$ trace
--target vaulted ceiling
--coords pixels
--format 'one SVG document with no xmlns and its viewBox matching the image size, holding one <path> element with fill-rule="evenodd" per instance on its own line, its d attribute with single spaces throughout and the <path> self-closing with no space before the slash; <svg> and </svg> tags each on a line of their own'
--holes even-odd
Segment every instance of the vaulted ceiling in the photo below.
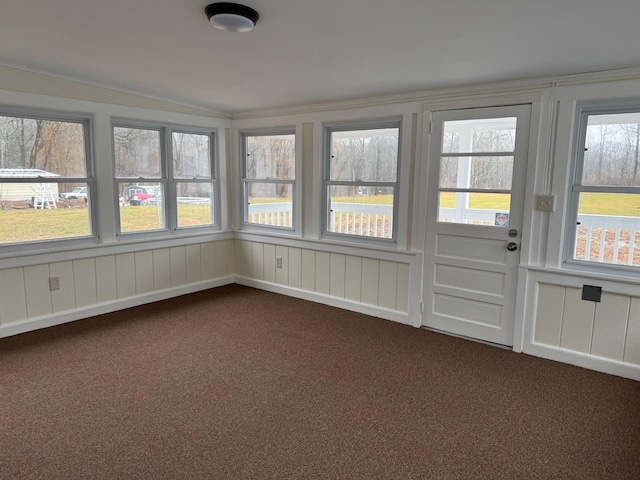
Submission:
<svg viewBox="0 0 640 480">
<path fill-rule="evenodd" d="M 261 17 L 253 32 L 237 34 L 212 29 L 204 13 L 208 0 L 3 0 L 0 12 L 0 64 L 56 75 L 208 109 L 231 113 L 445 87 L 640 66 L 640 2 L 632 0 L 249 0 L 243 3 L 259 11 Z"/>
</svg>

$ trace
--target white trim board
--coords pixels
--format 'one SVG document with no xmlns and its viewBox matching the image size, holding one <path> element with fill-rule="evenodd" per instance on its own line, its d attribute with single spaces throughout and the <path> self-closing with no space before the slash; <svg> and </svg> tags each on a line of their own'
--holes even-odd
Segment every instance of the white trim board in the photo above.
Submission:
<svg viewBox="0 0 640 480">
<path fill-rule="evenodd" d="M 399 312 L 372 305 L 355 302 L 344 299 L 286 286 L 239 276 L 235 276 L 235 283 L 246 286 L 284 295 L 327 305 L 395 322 L 419 328 L 419 325 L 414 325 L 411 321 L 408 313 Z"/>
</svg>

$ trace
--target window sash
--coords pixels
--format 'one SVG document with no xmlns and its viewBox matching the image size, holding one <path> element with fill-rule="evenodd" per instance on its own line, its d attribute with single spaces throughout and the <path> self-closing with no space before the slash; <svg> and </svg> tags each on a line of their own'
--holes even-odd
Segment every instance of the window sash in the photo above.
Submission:
<svg viewBox="0 0 640 480">
<path fill-rule="evenodd" d="M 377 244 L 384 243 L 395 243 L 397 235 L 398 215 L 398 200 L 401 165 L 402 124 L 401 118 L 380 119 L 331 123 L 324 125 L 323 183 L 322 202 L 322 227 L 323 237 Z M 332 139 L 334 133 L 343 132 L 375 130 L 383 129 L 398 129 L 398 144 L 397 148 L 395 181 L 381 181 L 369 180 L 365 181 L 357 180 L 352 181 L 344 180 L 333 180 L 331 173 Z M 389 238 L 331 231 L 330 227 L 331 215 L 329 190 L 333 186 L 370 187 L 393 188 L 391 237 Z"/>
<path fill-rule="evenodd" d="M 296 181 L 297 167 L 296 153 L 297 147 L 296 129 L 292 127 L 280 127 L 261 130 L 248 130 L 240 132 L 240 153 L 241 157 L 240 168 L 241 202 L 242 208 L 241 213 L 241 226 L 246 227 L 269 230 L 286 231 L 295 232 L 295 217 L 297 210 Z M 248 140 L 253 137 L 272 137 L 275 136 L 293 136 L 294 143 L 293 172 L 293 178 L 285 178 L 281 179 L 262 176 L 249 176 L 247 170 Z M 249 185 L 287 185 L 291 192 L 290 201 L 282 202 L 284 208 L 263 214 L 254 214 L 249 211 L 251 207 L 249 200 Z M 252 221 L 251 218 L 257 218 L 257 221 Z"/>
<path fill-rule="evenodd" d="M 60 247 L 74 245 L 82 245 L 98 242 L 97 210 L 95 204 L 95 190 L 93 147 L 93 121 L 89 116 L 71 113 L 18 107 L 4 107 L 0 108 L 0 116 L 28 120 L 66 123 L 80 125 L 82 133 L 81 146 L 84 158 L 83 165 L 85 174 L 81 176 L 47 177 L 43 176 L 32 177 L 20 176 L 0 176 L 0 184 L 8 184 L 13 185 L 38 183 L 39 184 L 59 185 L 66 184 L 81 184 L 87 187 L 87 227 L 89 232 L 85 235 L 81 235 L 64 237 L 38 238 L 0 243 L 0 252 L 10 252 Z M 58 187 L 58 198 L 55 198 L 56 204 L 60 201 L 59 193 L 63 193 Z"/>
<path fill-rule="evenodd" d="M 188 229 L 196 229 L 205 230 L 219 227 L 220 208 L 217 154 L 217 131 L 210 129 L 132 120 L 113 119 L 111 132 L 114 149 L 114 157 L 113 162 L 116 209 L 117 235 L 134 235 L 155 236 L 159 234 L 169 234 Z M 116 177 L 114 128 L 125 128 L 158 131 L 160 136 L 159 142 L 160 154 L 160 177 L 139 176 L 135 177 Z M 119 195 L 119 187 L 121 183 L 126 183 L 147 185 L 152 184 L 159 185 L 162 190 L 162 204 L 164 223 L 164 228 L 148 230 L 123 232 L 121 226 Z M 192 178 L 175 176 L 173 150 L 173 133 L 200 135 L 208 136 L 209 148 L 210 176 Z M 189 226 L 179 226 L 177 195 L 177 188 L 178 183 L 203 183 L 212 185 L 211 212 L 212 219 L 210 224 Z"/>
<path fill-rule="evenodd" d="M 635 244 L 635 230 L 631 229 L 630 248 L 626 264 L 619 261 L 619 246 L 618 239 L 622 232 L 616 230 L 613 248 L 613 262 L 603 262 L 605 248 L 608 248 L 605 230 L 606 226 L 602 227 L 596 247 L 598 251 L 595 256 L 599 260 L 593 260 L 591 238 L 596 232 L 591 231 L 593 227 L 587 228 L 586 238 L 580 231 L 582 223 L 578 216 L 580 197 L 582 193 L 623 194 L 640 195 L 640 186 L 582 185 L 587 137 L 587 129 L 590 116 L 624 113 L 640 113 L 640 99 L 606 102 L 583 103 L 576 108 L 576 132 L 574 136 L 570 192 L 568 210 L 567 234 L 564 247 L 563 262 L 566 266 L 588 270 L 636 276 L 640 274 L 639 266 L 628 264 L 633 261 L 632 254 Z M 578 251 L 581 247 L 587 249 L 584 254 L 585 258 L 578 258 Z M 606 214 L 602 217 L 616 217 Z"/>
</svg>

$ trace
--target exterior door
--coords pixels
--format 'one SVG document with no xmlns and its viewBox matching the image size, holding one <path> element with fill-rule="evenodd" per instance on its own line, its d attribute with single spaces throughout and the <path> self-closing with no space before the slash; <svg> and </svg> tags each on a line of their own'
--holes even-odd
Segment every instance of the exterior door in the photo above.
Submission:
<svg viewBox="0 0 640 480">
<path fill-rule="evenodd" d="M 521 232 L 529 127 L 531 110 L 529 105 L 436 112 L 432 113 L 428 184 L 428 201 L 425 255 L 424 303 L 423 326 L 503 345 L 513 346 L 513 335 L 517 273 Z"/>
</svg>

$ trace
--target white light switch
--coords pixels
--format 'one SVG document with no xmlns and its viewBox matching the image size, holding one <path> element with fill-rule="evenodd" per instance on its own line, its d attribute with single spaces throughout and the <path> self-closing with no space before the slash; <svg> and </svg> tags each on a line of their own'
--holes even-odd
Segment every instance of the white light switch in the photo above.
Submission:
<svg viewBox="0 0 640 480">
<path fill-rule="evenodd" d="M 536 195 L 536 210 L 541 211 L 553 212 L 555 207 L 555 196 L 551 195 Z"/>
</svg>

